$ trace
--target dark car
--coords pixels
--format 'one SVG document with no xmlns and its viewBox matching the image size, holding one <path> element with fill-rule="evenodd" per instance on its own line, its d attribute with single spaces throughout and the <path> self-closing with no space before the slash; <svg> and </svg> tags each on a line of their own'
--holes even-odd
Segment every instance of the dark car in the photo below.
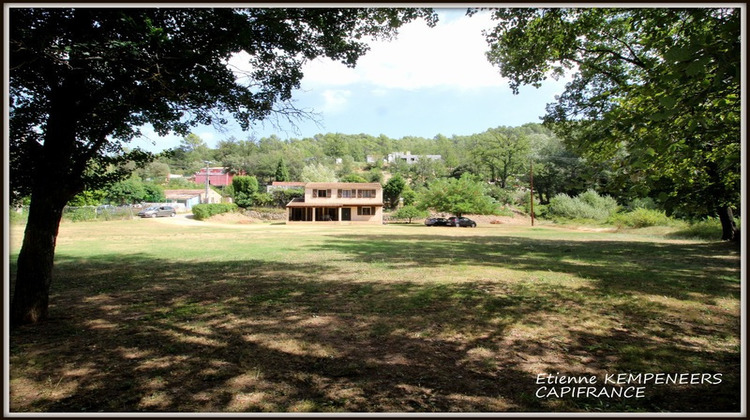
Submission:
<svg viewBox="0 0 750 420">
<path fill-rule="evenodd" d="M 470 219 L 464 217 L 460 218 L 459 218 L 458 222 L 460 227 L 471 227 L 473 228 L 477 226 L 476 222 Z"/>
<path fill-rule="evenodd" d="M 441 217 L 436 217 L 434 218 L 429 218 L 425 220 L 425 225 L 430 226 L 447 226 L 448 223 L 446 219 Z"/>
<path fill-rule="evenodd" d="M 155 207 L 150 207 L 138 213 L 138 216 L 143 217 L 150 217 L 152 218 L 164 216 L 167 217 L 172 217 L 176 216 L 176 211 L 173 207 L 169 206 L 153 206 Z"/>
<path fill-rule="evenodd" d="M 477 226 L 476 222 L 470 219 L 463 217 L 455 217 L 455 216 L 447 219 L 448 222 L 447 226 L 451 226 L 470 227 L 475 227 Z"/>
</svg>

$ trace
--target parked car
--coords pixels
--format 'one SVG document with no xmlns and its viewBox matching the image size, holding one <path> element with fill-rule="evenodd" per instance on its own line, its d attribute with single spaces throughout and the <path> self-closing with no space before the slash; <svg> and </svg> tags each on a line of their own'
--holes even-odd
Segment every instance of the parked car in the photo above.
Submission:
<svg viewBox="0 0 750 420">
<path fill-rule="evenodd" d="M 462 217 L 458 219 L 458 222 L 460 227 L 471 227 L 473 228 L 477 226 L 476 222 L 468 218 Z"/>
<path fill-rule="evenodd" d="M 462 217 L 456 217 L 454 216 L 447 219 L 448 224 L 447 225 L 447 226 L 451 226 L 456 227 L 454 226 L 467 227 L 475 227 L 477 226 L 476 222 L 468 218 Z"/>
<path fill-rule="evenodd" d="M 176 217 L 176 211 L 173 207 L 169 206 L 155 206 L 153 207 L 149 207 L 142 211 L 138 213 L 138 216 L 143 217 L 148 217 L 152 218 L 159 217 Z"/>
<path fill-rule="evenodd" d="M 434 218 L 429 218 L 425 220 L 425 225 L 430 226 L 447 226 L 448 222 L 445 218 L 440 217 L 436 217 Z"/>
</svg>

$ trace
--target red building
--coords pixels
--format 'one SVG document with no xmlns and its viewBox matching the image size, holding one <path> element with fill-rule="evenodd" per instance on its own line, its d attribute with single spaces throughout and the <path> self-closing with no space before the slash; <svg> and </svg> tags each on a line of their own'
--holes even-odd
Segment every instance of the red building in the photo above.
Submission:
<svg viewBox="0 0 750 420">
<path fill-rule="evenodd" d="M 209 184 L 215 186 L 226 186 L 231 184 L 234 175 L 230 173 L 226 172 L 225 168 L 221 167 L 212 167 L 208 169 L 208 174 Z M 207 172 L 206 174 L 207 168 L 202 168 L 199 172 L 194 175 L 195 180 L 194 182 L 198 184 L 205 184 L 206 180 Z"/>
</svg>

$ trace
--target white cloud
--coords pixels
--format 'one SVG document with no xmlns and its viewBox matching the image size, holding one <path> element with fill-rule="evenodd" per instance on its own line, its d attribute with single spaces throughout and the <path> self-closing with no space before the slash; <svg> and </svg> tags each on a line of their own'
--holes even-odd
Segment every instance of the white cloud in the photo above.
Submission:
<svg viewBox="0 0 750 420">
<path fill-rule="evenodd" d="M 328 90 L 323 91 L 322 95 L 324 103 L 320 110 L 327 113 L 335 113 L 344 110 L 352 94 L 353 93 L 349 90 L 326 89 Z"/>
<path fill-rule="evenodd" d="M 486 61 L 485 52 L 489 49 L 481 30 L 494 26 L 489 14 L 485 13 L 469 17 L 465 16 L 440 22 L 435 28 L 430 28 L 422 21 L 413 22 L 401 28 L 398 37 L 390 42 L 375 42 L 371 44 L 371 50 L 360 59 L 355 69 L 350 69 L 339 63 L 326 59 L 315 60 L 304 68 L 305 77 L 303 82 L 307 85 L 334 85 L 339 86 L 357 83 L 367 83 L 386 89 L 412 89 L 437 87 L 476 88 L 507 85 L 506 81 L 500 76 L 498 70 Z"/>
</svg>

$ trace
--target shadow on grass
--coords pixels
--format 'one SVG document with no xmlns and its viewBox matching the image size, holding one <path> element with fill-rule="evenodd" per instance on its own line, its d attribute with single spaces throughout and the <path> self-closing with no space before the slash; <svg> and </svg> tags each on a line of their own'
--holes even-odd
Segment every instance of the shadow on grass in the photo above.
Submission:
<svg viewBox="0 0 750 420">
<path fill-rule="evenodd" d="M 354 258 L 356 262 L 383 262 L 404 267 L 413 266 L 438 266 L 464 265 L 498 267 L 527 271 L 546 271 L 571 274 L 597 282 L 596 293 L 641 293 L 673 297 L 679 299 L 694 298 L 694 293 L 701 293 L 710 298 L 739 298 L 739 252 L 732 244 L 718 243 L 661 243 L 605 240 L 573 241 L 507 236 L 447 236 L 401 235 L 396 238 L 385 235 L 340 235 L 325 243 L 321 250 L 333 249 Z"/>
<path fill-rule="evenodd" d="M 50 322 L 11 331 L 11 411 L 80 412 L 156 411 L 165 412 L 285 411 L 422 412 L 578 411 L 592 409 L 611 411 L 737 411 L 739 407 L 739 351 L 705 351 L 668 338 L 689 333 L 681 324 L 662 337 L 645 337 L 634 330 L 614 329 L 603 335 L 576 329 L 566 343 L 535 336 L 510 336 L 511 325 L 545 325 L 545 317 L 578 298 L 564 291 L 544 286 L 529 292 L 499 290 L 492 281 L 442 284 L 388 283 L 369 280 L 340 280 L 341 273 L 333 265 L 301 263 L 268 263 L 257 260 L 213 262 L 173 262 L 142 255 L 102 255 L 84 260 L 58 255 Z M 446 253 L 452 255 L 452 263 L 576 273 L 596 282 L 588 292 L 602 296 L 635 292 L 689 298 L 692 290 L 715 298 L 738 295 L 737 284 L 719 277 L 732 274 L 707 245 L 628 244 L 613 242 L 579 243 L 518 238 L 390 237 L 342 235 L 330 238 L 324 247 L 337 250 L 363 264 L 374 261 L 396 264 L 444 265 Z M 685 366 L 724 374 L 724 384 L 712 387 L 655 387 L 641 400 L 562 400 L 537 398 L 536 372 L 564 372 L 572 375 L 652 368 L 653 363 L 631 359 L 661 358 L 668 367 Z M 597 308 L 601 311 L 613 310 L 637 327 L 659 317 L 659 308 L 627 307 L 627 300 L 620 308 Z M 735 334 L 731 329 L 711 333 Z"/>
</svg>

